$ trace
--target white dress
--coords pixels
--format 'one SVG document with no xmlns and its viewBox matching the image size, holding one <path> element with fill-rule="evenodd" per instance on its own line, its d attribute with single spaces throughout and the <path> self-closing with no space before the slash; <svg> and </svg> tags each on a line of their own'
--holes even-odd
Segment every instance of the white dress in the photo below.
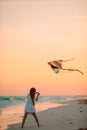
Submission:
<svg viewBox="0 0 87 130">
<path fill-rule="evenodd" d="M 30 94 L 28 94 L 27 97 L 27 102 L 25 108 L 25 112 L 34 113 L 35 112 L 35 108 L 32 101 Z"/>
</svg>

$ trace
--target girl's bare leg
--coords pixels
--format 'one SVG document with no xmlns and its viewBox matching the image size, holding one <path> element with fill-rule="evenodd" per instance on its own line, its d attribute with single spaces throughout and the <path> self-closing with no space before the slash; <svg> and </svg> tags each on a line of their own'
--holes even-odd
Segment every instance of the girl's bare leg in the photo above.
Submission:
<svg viewBox="0 0 87 130">
<path fill-rule="evenodd" d="M 24 124 L 28 114 L 28 112 L 26 112 L 24 116 L 22 121 L 22 125 L 21 128 L 25 127 L 24 126 Z"/>
<path fill-rule="evenodd" d="M 39 128 L 40 126 L 38 119 L 36 115 L 36 113 L 32 113 L 33 117 L 34 117 L 36 122 L 38 126 Z"/>
</svg>

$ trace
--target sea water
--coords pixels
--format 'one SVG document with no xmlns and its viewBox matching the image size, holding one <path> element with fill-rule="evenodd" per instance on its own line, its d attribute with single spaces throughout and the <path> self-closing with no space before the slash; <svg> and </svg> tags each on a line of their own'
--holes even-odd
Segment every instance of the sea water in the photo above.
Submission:
<svg viewBox="0 0 87 130">
<path fill-rule="evenodd" d="M 62 103 L 66 101 L 77 100 L 81 98 L 81 99 L 87 97 L 85 96 L 40 96 L 38 102 L 39 103 L 43 103 L 47 102 L 52 103 Z M 3 108 L 8 107 L 13 105 L 17 105 L 21 104 L 26 103 L 26 96 L 0 96 L 0 109 Z"/>
</svg>

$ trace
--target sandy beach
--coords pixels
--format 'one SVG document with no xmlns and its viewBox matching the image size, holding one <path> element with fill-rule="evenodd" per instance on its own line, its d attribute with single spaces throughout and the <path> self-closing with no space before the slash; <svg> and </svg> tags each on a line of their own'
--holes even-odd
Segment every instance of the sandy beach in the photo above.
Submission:
<svg viewBox="0 0 87 130">
<path fill-rule="evenodd" d="M 26 130 L 30 130 L 28 129 L 33 130 L 87 130 L 87 100 L 83 99 L 82 100 L 76 101 L 74 101 L 70 102 L 63 106 L 59 106 L 54 108 L 49 108 L 51 109 L 41 111 L 37 113 L 39 120 L 41 126 L 39 127 L 37 127 L 37 125 L 35 121 L 32 116 L 33 115 L 29 115 L 26 121 L 25 125 L 23 129 Z M 20 130 L 21 128 L 20 129 L 21 125 L 21 121 L 20 123 L 14 124 L 9 125 L 7 130 Z M 22 116 L 21 119 L 22 121 Z"/>
</svg>

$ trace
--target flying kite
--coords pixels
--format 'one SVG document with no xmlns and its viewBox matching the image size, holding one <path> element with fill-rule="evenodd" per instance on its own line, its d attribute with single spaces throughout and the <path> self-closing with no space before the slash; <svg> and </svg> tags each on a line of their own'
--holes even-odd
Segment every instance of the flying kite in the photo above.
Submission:
<svg viewBox="0 0 87 130">
<path fill-rule="evenodd" d="M 64 70 L 73 71 L 77 71 L 81 73 L 83 76 L 83 72 L 79 71 L 81 70 L 75 69 L 66 69 L 62 67 L 62 62 L 65 62 L 73 60 L 74 58 L 73 59 L 65 60 L 59 60 L 48 62 L 48 63 L 52 69 L 53 69 L 56 74 L 58 74 L 60 70 Z"/>
</svg>

